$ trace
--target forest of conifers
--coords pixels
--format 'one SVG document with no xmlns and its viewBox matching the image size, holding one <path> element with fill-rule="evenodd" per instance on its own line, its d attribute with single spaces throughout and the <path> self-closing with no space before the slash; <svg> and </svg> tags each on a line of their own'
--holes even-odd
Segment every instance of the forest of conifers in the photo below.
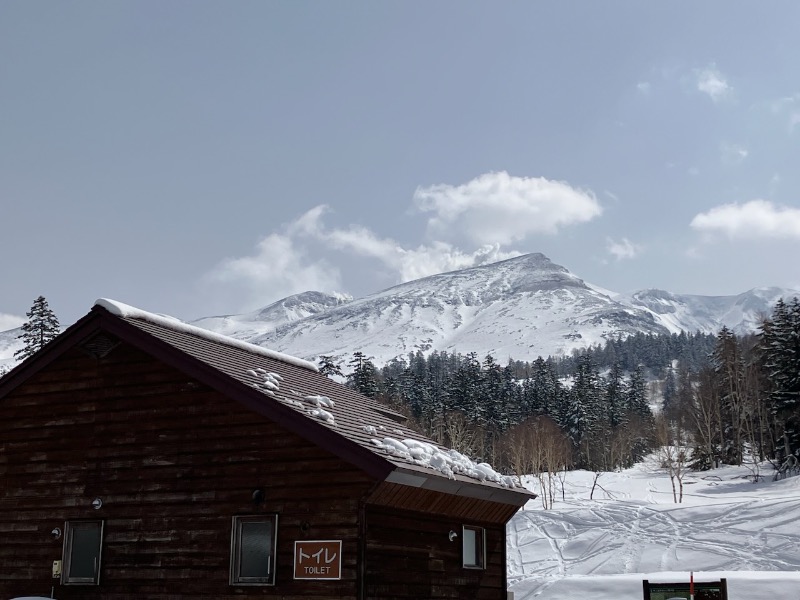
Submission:
<svg viewBox="0 0 800 600">
<path fill-rule="evenodd" d="M 724 327 L 715 335 L 681 333 L 668 336 L 637 335 L 560 358 L 538 358 L 532 362 L 512 361 L 500 366 L 493 357 L 435 352 L 426 357 L 420 352 L 378 368 L 359 351 L 349 363 L 348 385 L 407 414 L 413 426 L 440 443 L 518 474 L 573 468 L 611 470 L 630 465 L 658 446 L 681 448 L 681 458 L 694 469 L 706 469 L 722 463 L 739 464 L 746 460 L 772 460 L 777 466 L 800 451 L 800 301 L 795 298 L 789 302 L 779 301 L 755 334 L 740 336 Z M 341 375 L 341 369 L 326 357 L 321 357 L 321 372 Z"/>
</svg>

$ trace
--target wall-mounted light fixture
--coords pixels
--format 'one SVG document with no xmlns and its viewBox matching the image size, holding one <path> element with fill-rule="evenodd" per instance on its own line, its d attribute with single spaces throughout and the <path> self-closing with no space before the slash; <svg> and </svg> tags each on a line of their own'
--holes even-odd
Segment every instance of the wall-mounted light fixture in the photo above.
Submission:
<svg viewBox="0 0 800 600">
<path fill-rule="evenodd" d="M 458 536 L 458 535 L 454 530 L 450 530 L 448 535 L 449 541 L 453 542 Z"/>
<path fill-rule="evenodd" d="M 56 527 L 52 529 L 50 533 L 54 540 L 58 540 L 60 539 L 62 535 L 62 530 L 58 527 Z"/>
<path fill-rule="evenodd" d="M 98 510 L 103 507 L 103 502 L 101 498 L 98 497 L 93 499 L 91 504 L 93 509 Z"/>
<path fill-rule="evenodd" d="M 252 495 L 252 501 L 254 505 L 262 505 L 265 501 L 265 493 L 263 489 L 259 488 L 253 490 Z"/>
</svg>

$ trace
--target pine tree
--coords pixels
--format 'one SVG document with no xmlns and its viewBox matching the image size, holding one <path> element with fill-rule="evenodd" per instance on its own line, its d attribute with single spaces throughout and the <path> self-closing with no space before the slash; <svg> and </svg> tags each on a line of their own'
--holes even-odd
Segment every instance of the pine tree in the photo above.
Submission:
<svg viewBox="0 0 800 600">
<path fill-rule="evenodd" d="M 744 376 L 744 365 L 741 354 L 740 342 L 731 330 L 723 326 L 718 335 L 718 341 L 712 356 L 712 361 L 719 387 L 719 397 L 721 404 L 723 449 L 722 447 L 723 460 L 729 464 L 741 465 L 743 456 L 744 446 L 743 431 L 744 427 L 745 401 L 743 390 Z"/>
<path fill-rule="evenodd" d="M 13 353 L 19 362 L 31 356 L 40 350 L 60 333 L 60 326 L 57 317 L 49 307 L 47 301 L 43 296 L 39 296 L 34 302 L 30 311 L 25 314 L 30 319 L 22 327 L 22 333 L 17 337 L 24 342 L 24 347 Z"/>
<path fill-rule="evenodd" d="M 378 395 L 379 387 L 377 376 L 377 370 L 373 363 L 361 352 L 359 351 L 354 353 L 349 365 L 353 368 L 353 372 L 347 376 L 349 384 L 360 393 L 370 398 L 374 398 Z"/>
<path fill-rule="evenodd" d="M 800 454 L 800 302 L 796 297 L 789 306 L 781 298 L 775 306 L 771 320 L 765 323 L 762 328 L 761 343 L 767 377 L 772 389 L 770 394 L 776 419 L 783 429 L 783 455 Z"/>
<path fill-rule="evenodd" d="M 335 362 L 332 356 L 326 355 L 320 355 L 318 365 L 320 374 L 328 377 L 335 376 L 343 377 L 343 373 L 339 364 Z"/>
</svg>

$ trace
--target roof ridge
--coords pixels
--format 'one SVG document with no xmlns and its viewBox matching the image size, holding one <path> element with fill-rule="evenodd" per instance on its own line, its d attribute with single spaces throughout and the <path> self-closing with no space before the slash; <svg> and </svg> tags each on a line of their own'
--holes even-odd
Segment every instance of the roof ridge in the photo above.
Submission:
<svg viewBox="0 0 800 600">
<path fill-rule="evenodd" d="M 152 313 L 111 299 L 101 298 L 95 301 L 94 306 L 99 307 L 120 318 L 129 318 L 143 320 L 166 328 L 196 336 L 270 358 L 315 372 L 319 371 L 318 367 L 309 361 L 246 342 L 186 323 L 172 316 Z"/>
</svg>

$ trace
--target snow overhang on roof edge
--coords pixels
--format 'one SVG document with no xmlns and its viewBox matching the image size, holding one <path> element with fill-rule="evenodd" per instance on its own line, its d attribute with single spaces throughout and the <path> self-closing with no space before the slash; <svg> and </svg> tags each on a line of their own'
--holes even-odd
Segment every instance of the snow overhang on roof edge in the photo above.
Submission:
<svg viewBox="0 0 800 600">
<path fill-rule="evenodd" d="M 537 498 L 536 494 L 524 488 L 506 488 L 496 487 L 477 482 L 467 482 L 444 478 L 438 475 L 429 476 L 422 472 L 396 468 L 385 479 L 386 483 L 391 483 L 446 493 L 461 496 L 519 506 L 523 506 L 528 500 Z"/>
<path fill-rule="evenodd" d="M 102 308 L 112 314 L 121 318 L 130 318 L 143 320 L 177 331 L 190 334 L 216 342 L 239 348 L 252 353 L 261 355 L 309 370 L 318 372 L 318 366 L 308 361 L 226 336 L 198 327 L 185 323 L 174 317 L 166 315 L 151 313 L 111 299 L 102 298 L 95 301 L 94 306 Z"/>
</svg>

